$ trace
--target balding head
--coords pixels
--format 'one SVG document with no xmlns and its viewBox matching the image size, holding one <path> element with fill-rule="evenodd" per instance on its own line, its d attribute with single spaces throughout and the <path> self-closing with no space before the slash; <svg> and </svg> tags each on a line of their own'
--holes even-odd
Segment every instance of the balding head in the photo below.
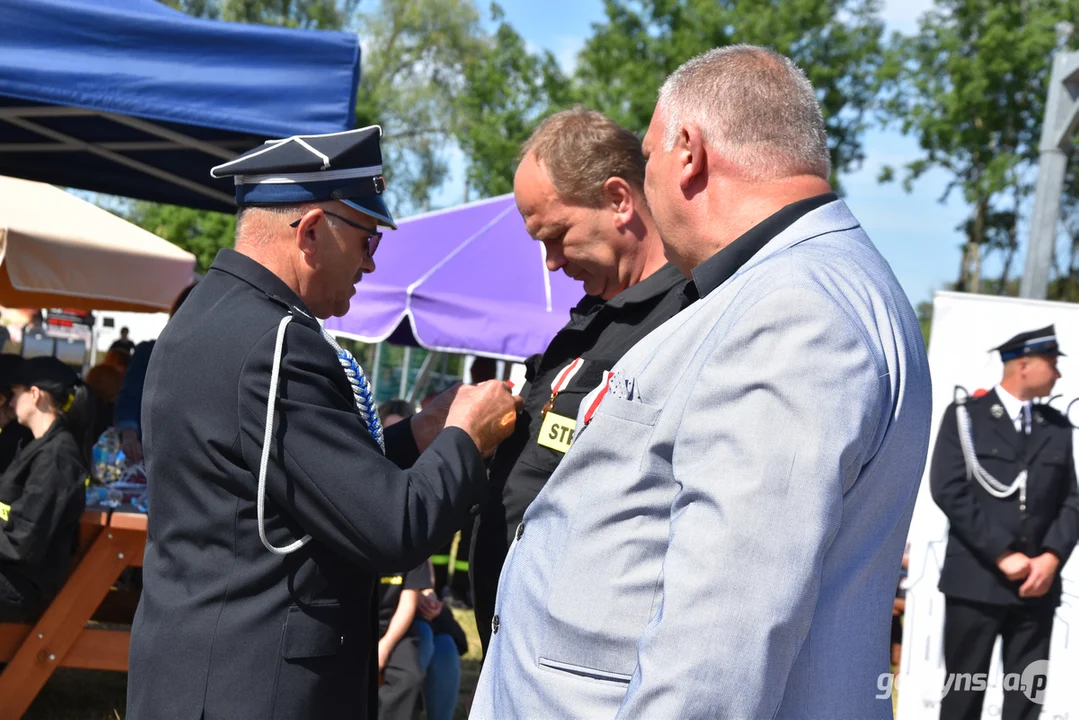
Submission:
<svg viewBox="0 0 1079 720">
<path fill-rule="evenodd" d="M 809 175 L 827 179 L 830 172 L 830 158 L 824 124 L 814 89 L 805 75 L 790 59 L 767 49 L 744 44 L 713 49 L 688 61 L 671 74 L 660 90 L 658 104 L 667 118 L 664 146 L 668 151 L 674 147 L 680 127 L 688 123 L 699 127 L 705 142 L 731 160 L 749 177 L 760 180 Z"/>
</svg>

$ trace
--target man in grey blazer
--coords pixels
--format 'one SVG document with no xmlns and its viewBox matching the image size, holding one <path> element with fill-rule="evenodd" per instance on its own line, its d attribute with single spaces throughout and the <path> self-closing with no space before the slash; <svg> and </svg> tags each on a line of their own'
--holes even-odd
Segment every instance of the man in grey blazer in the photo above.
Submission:
<svg viewBox="0 0 1079 720">
<path fill-rule="evenodd" d="M 762 48 L 737 46 L 713 50 L 686 63 L 665 82 L 643 147 L 648 160 L 645 189 L 669 259 L 693 279 L 686 291 L 687 307 L 632 348 L 581 405 L 575 443 L 525 516 L 501 575 L 491 643 L 472 710 L 472 718 L 891 718 L 891 705 L 880 689 L 888 664 L 890 614 L 905 539 L 927 452 L 930 417 L 930 377 L 918 322 L 895 277 L 845 204 L 829 191 L 829 150 L 813 87 L 789 59 Z"/>
</svg>

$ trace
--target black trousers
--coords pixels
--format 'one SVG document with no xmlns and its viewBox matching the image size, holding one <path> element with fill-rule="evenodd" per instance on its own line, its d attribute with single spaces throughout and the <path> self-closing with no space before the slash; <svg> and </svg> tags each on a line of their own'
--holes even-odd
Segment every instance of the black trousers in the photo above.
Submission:
<svg viewBox="0 0 1079 720">
<path fill-rule="evenodd" d="M 982 712 L 985 690 L 975 690 L 957 678 L 958 674 L 988 674 L 993 647 L 998 634 L 1002 639 L 1003 671 L 1005 675 L 1014 674 L 1021 676 L 1028 665 L 1039 660 L 1048 660 L 1055 607 L 1050 603 L 1015 606 L 992 605 L 946 596 L 944 635 L 944 652 L 946 668 L 952 683 L 951 690 L 941 699 L 940 720 L 980 720 Z M 1021 690 L 1005 690 L 1001 720 L 1037 720 L 1043 706 L 1032 701 Z"/>
<path fill-rule="evenodd" d="M 473 522 L 468 522 L 461 530 L 456 554 L 451 557 L 452 545 L 452 540 L 431 557 L 435 578 L 435 591 L 441 594 L 444 588 L 448 587 L 456 599 L 469 605 L 473 604 L 469 576 L 470 569 L 469 558 L 470 548 L 472 544 Z"/>
<path fill-rule="evenodd" d="M 425 674 L 420 665 L 418 651 L 418 637 L 406 636 L 400 640 L 391 653 L 383 673 L 383 683 L 378 691 L 379 705 L 378 720 L 415 720 L 419 718 L 423 694 Z"/>
</svg>

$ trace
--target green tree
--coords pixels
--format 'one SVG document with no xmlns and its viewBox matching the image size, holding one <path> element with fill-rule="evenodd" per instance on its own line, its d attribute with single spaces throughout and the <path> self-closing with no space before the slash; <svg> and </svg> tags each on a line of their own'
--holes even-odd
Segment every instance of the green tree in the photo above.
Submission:
<svg viewBox="0 0 1079 720">
<path fill-rule="evenodd" d="M 358 0 L 167 0 L 172 7 L 196 16 L 241 22 L 314 29 L 362 28 L 362 72 L 357 97 L 357 125 L 380 124 L 384 131 L 383 150 L 391 205 L 398 216 L 427 207 L 432 193 L 444 182 L 448 173 L 446 149 L 456 123 L 454 99 L 463 86 L 463 67 L 467 59 L 479 49 L 483 34 L 473 0 L 380 0 L 371 12 L 357 13 Z M 204 272 L 220 247 L 231 247 L 235 222 L 229 215 L 137 201 L 127 214 L 129 219 L 197 255 L 199 269 Z"/>
<path fill-rule="evenodd" d="M 929 170 L 943 170 L 949 178 L 941 202 L 958 190 L 970 208 L 956 290 L 980 292 L 983 255 L 995 249 L 1005 253 L 1005 273 L 995 285 L 1002 289 L 1009 286 L 1008 275 L 1017 244 L 1018 211 L 1032 191 L 1030 164 L 1035 161 L 1043 116 L 1050 57 L 1056 43 L 1055 23 L 1068 15 L 1069 0 L 936 0 L 934 7 L 920 19 L 918 32 L 910 37 L 895 36 L 881 75 L 884 91 L 882 106 L 887 120 L 918 140 L 922 155 L 902 168 L 903 182 L 908 191 Z M 886 182 L 896 174 L 890 167 L 880 177 Z"/>
<path fill-rule="evenodd" d="M 817 90 L 828 132 L 834 176 L 857 167 L 864 156 L 862 138 L 875 96 L 874 78 L 883 60 L 880 0 L 605 0 L 606 21 L 596 25 L 580 56 L 576 75 L 584 103 L 602 111 L 633 131 L 645 131 L 655 106 L 658 90 L 667 75 L 688 59 L 711 48 L 739 43 L 767 46 L 792 58 L 805 72 Z"/>
<path fill-rule="evenodd" d="M 381 0 L 374 11 L 358 15 L 358 24 L 363 34 L 363 64 L 357 102 L 357 121 L 359 125 L 380 124 L 384 131 L 384 151 L 388 191 L 399 215 L 428 208 L 431 196 L 448 178 L 447 153 L 454 135 L 460 97 L 465 90 L 464 69 L 470 58 L 480 51 L 485 38 L 473 0 Z"/>
<path fill-rule="evenodd" d="M 457 142 L 469 161 L 467 182 L 482 198 L 510 192 L 520 147 L 543 118 L 572 104 L 572 87 L 552 53 L 547 51 L 537 54 L 529 52 L 523 39 L 505 20 L 504 13 L 496 3 L 491 6 L 492 19 L 499 24 L 495 32 L 464 64 L 464 92 L 457 97 L 459 115 L 456 131 Z"/>
<path fill-rule="evenodd" d="M 203 274 L 208 269 L 219 249 L 232 246 L 235 227 L 235 215 L 198 210 L 185 207 L 140 201 L 135 203 L 126 216 L 128 220 L 178 246 L 194 254 L 197 260 L 196 270 Z"/>
</svg>

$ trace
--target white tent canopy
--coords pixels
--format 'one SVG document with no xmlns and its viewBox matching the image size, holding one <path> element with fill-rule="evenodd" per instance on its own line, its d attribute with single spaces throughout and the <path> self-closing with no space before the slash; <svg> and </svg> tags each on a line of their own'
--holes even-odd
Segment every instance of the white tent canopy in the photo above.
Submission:
<svg viewBox="0 0 1079 720">
<path fill-rule="evenodd" d="M 89 310 L 114 310 L 156 312 L 168 310 L 181 290 L 191 282 L 196 257 L 141 228 L 51 185 L 0 176 L 0 306 L 32 308 L 62 307 Z"/>
</svg>

